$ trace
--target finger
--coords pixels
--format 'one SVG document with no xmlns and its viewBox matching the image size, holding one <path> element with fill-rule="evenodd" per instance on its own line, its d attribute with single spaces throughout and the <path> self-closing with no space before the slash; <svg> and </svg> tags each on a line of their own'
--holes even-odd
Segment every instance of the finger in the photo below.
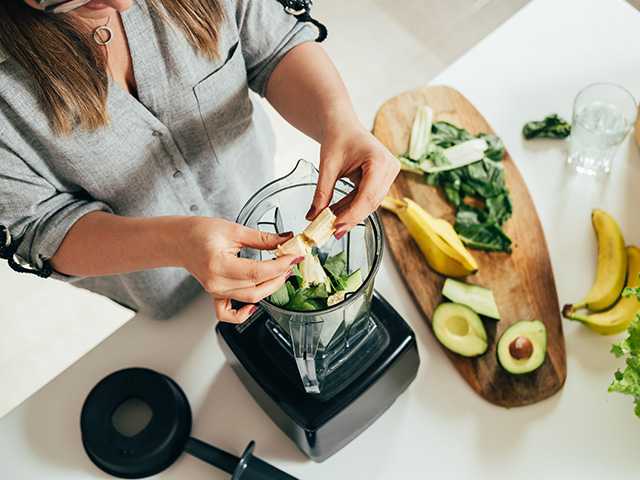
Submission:
<svg viewBox="0 0 640 480">
<path fill-rule="evenodd" d="M 380 171 L 373 168 L 367 168 L 362 177 L 362 180 L 358 186 L 354 197 L 337 217 L 336 222 L 336 238 L 343 236 L 350 228 L 359 223 L 375 210 L 379 206 L 388 190 L 391 175 L 384 171 Z"/>
<path fill-rule="evenodd" d="M 276 292 L 284 283 L 290 275 L 290 271 L 288 273 L 262 283 L 254 287 L 236 290 L 226 293 L 231 298 L 242 302 L 254 304 Z"/>
<path fill-rule="evenodd" d="M 289 271 L 291 267 L 300 263 L 304 260 L 304 256 L 296 257 L 292 255 L 286 255 L 275 259 L 262 261 L 242 258 L 232 256 L 226 257 L 221 266 L 220 275 L 226 278 L 237 280 L 245 280 L 249 282 L 248 286 L 254 286 L 282 275 Z"/>
<path fill-rule="evenodd" d="M 354 189 L 348 194 L 340 200 L 331 206 L 331 209 L 338 218 L 349 206 L 355 197 L 357 193 L 357 189 Z"/>
<path fill-rule="evenodd" d="M 333 197 L 334 188 L 340 174 L 339 169 L 339 157 L 331 155 L 326 155 L 321 160 L 319 177 L 311 207 L 306 215 L 306 219 L 311 221 L 323 210 L 328 206 Z"/>
<path fill-rule="evenodd" d="M 286 232 L 279 234 L 270 233 L 250 228 L 240 225 L 236 225 L 233 235 L 234 235 L 234 240 L 242 246 L 262 250 L 273 250 L 279 245 L 287 241 L 293 236 L 293 232 Z"/>
<path fill-rule="evenodd" d="M 216 282 L 215 289 L 210 292 L 219 297 L 232 297 L 228 293 L 238 290 L 248 288 L 253 288 L 257 285 L 252 279 L 237 279 L 221 277 L 217 277 Z M 292 273 L 290 268 L 284 275 Z"/>
<path fill-rule="evenodd" d="M 258 308 L 254 305 L 247 305 L 237 310 L 233 308 L 230 298 L 220 298 L 218 299 L 214 299 L 214 308 L 216 316 L 219 321 L 238 324 L 242 323 L 248 319 Z"/>
</svg>

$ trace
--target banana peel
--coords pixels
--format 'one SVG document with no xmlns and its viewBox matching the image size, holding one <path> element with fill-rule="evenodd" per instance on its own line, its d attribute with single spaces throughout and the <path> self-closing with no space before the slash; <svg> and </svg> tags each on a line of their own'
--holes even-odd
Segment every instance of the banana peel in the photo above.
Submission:
<svg viewBox="0 0 640 480">
<path fill-rule="evenodd" d="M 634 296 L 624 296 L 619 299 L 615 305 L 608 310 L 594 313 L 588 313 L 583 310 L 579 312 L 580 305 L 566 305 L 563 309 L 563 315 L 569 319 L 579 321 L 585 324 L 594 331 L 603 335 L 613 335 L 622 332 L 627 329 L 630 324 L 640 311 L 640 301 Z M 627 279 L 627 287 L 636 288 L 640 286 L 640 249 L 633 246 L 626 247 L 626 254 L 628 258 L 629 273 Z"/>
<path fill-rule="evenodd" d="M 430 267 L 437 272 L 448 277 L 464 277 L 474 273 L 478 270 L 478 265 L 474 258 L 466 249 L 449 223 L 441 219 L 437 219 L 430 215 L 416 203 L 407 198 L 398 199 L 388 196 L 382 201 L 382 207 L 392 212 L 398 216 L 420 248 Z"/>
</svg>

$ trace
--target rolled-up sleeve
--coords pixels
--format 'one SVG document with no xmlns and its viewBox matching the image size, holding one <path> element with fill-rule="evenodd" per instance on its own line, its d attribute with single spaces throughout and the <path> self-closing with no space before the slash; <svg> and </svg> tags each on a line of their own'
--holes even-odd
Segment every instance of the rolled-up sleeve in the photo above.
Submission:
<svg viewBox="0 0 640 480">
<path fill-rule="evenodd" d="M 94 211 L 112 211 L 107 204 L 87 198 L 81 198 L 71 193 L 60 191 L 35 171 L 24 161 L 10 150 L 0 146 L 0 224 L 9 230 L 18 257 L 29 264 L 33 269 L 42 270 L 46 261 L 55 254 L 67 233 L 74 223 L 87 214 Z M 64 276 L 55 275 L 59 278 Z"/>
<path fill-rule="evenodd" d="M 319 32 L 310 24 L 298 22 L 296 18 L 286 13 L 281 5 L 275 0 L 236 0 L 236 19 L 240 36 L 240 42 L 247 69 L 249 86 L 254 91 L 262 96 L 266 94 L 266 86 L 269 78 L 274 69 L 287 52 L 299 44 L 314 40 Z"/>
</svg>

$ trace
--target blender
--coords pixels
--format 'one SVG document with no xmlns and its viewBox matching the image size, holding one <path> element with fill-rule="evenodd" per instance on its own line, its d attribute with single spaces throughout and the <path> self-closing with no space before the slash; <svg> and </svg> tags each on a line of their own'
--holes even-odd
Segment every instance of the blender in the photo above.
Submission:
<svg viewBox="0 0 640 480">
<path fill-rule="evenodd" d="M 322 259 L 344 252 L 347 272 L 361 271 L 362 283 L 358 289 L 346 295 L 343 301 L 327 308 L 304 312 L 288 310 L 265 299 L 251 318 L 241 325 L 219 323 L 216 329 L 221 346 L 233 369 L 258 403 L 303 452 L 316 461 L 322 461 L 339 450 L 363 431 L 390 406 L 416 377 L 419 359 L 414 333 L 398 314 L 374 289 L 374 279 L 381 264 L 384 247 L 383 227 L 375 212 L 339 240 L 333 237 L 315 253 Z M 306 227 L 305 213 L 311 203 L 318 180 L 318 172 L 311 163 L 300 160 L 291 173 L 264 186 L 248 201 L 239 214 L 237 222 L 251 228 L 271 233 L 300 232 Z M 352 191 L 354 186 L 340 179 L 335 186 L 332 203 L 337 202 Z M 274 253 L 246 248 L 239 253 L 242 257 L 260 260 L 274 258 Z"/>
</svg>

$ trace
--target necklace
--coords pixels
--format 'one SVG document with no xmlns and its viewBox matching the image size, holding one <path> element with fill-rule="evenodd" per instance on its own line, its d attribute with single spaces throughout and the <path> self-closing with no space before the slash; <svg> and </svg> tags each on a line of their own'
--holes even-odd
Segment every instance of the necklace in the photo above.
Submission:
<svg viewBox="0 0 640 480">
<path fill-rule="evenodd" d="M 114 35 L 113 30 L 109 26 L 110 21 L 112 17 L 109 17 L 105 25 L 100 26 L 93 30 L 93 38 L 96 44 L 103 46 L 108 46 L 112 42 Z"/>
</svg>

